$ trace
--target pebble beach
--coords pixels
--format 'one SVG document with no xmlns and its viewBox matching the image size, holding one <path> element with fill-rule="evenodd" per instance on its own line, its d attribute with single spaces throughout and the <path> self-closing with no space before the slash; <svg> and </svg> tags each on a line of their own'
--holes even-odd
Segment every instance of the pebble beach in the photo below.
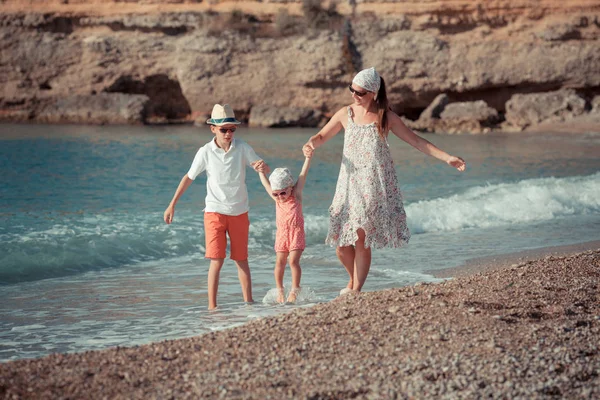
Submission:
<svg viewBox="0 0 600 400">
<path fill-rule="evenodd" d="M 583 399 L 600 398 L 600 248 L 566 256 L 549 256 L 475 273 L 434 284 L 421 284 L 382 291 L 343 296 L 331 302 L 273 317 L 258 319 L 240 327 L 195 337 L 134 347 L 70 354 L 55 354 L 37 359 L 14 361 L 0 364 L 0 397 L 5 398 L 124 398 L 137 399 L 160 398 L 304 398 L 308 399 L 389 398 L 556 398 Z"/>
</svg>

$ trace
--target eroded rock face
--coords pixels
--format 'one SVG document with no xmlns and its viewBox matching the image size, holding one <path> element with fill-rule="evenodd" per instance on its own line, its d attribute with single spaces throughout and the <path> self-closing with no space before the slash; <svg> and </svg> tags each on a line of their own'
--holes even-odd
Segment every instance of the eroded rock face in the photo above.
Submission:
<svg viewBox="0 0 600 400">
<path fill-rule="evenodd" d="M 479 122 L 483 124 L 491 125 L 498 121 L 499 117 L 497 110 L 488 106 L 483 100 L 472 102 L 464 102 L 447 104 L 440 116 L 441 119 L 446 120 L 452 120 L 471 119 Z"/>
<path fill-rule="evenodd" d="M 144 95 L 129 95 L 121 93 L 101 93 L 96 95 L 78 95 L 63 97 L 41 109 L 37 116 L 37 120 L 41 122 L 52 123 L 80 123 L 103 124 L 140 124 L 145 122 L 146 112 L 146 107 L 149 101 L 148 97 Z"/>
<path fill-rule="evenodd" d="M 341 29 L 307 30 L 301 34 L 277 33 L 266 18 L 255 23 L 262 31 L 232 24 L 229 14 L 188 12 L 94 15 L 25 12 L 0 16 L 0 120 L 40 120 L 43 108 L 64 98 L 106 92 L 148 96 L 146 121 L 177 121 L 210 112 L 214 103 L 228 103 L 245 115 L 257 107 L 279 110 L 259 124 L 320 124 L 319 118 L 298 118 L 298 110 L 308 109 L 330 115 L 352 101 L 346 88 L 357 70 L 375 65 L 385 80 L 392 110 L 415 120 L 422 113 L 421 121 L 441 116 L 441 102 L 432 109 L 422 112 L 441 93 L 447 94 L 447 103 L 484 102 L 499 113 L 498 122 L 505 110 L 516 126 L 527 126 L 542 118 L 517 116 L 520 105 L 532 108 L 528 102 L 512 103 L 510 110 L 506 110 L 508 101 L 523 94 L 554 91 L 567 86 L 594 95 L 600 86 L 600 30 L 597 13 L 586 9 L 563 17 L 557 11 L 547 23 L 543 14 L 524 14 L 507 3 L 498 17 L 480 7 L 473 11 L 449 10 L 411 15 L 377 16 L 369 13 L 346 21 Z M 581 108 L 576 101 L 568 107 Z M 302 23 L 300 18 L 289 23 Z M 290 115 L 280 115 L 285 109 Z"/>
<path fill-rule="evenodd" d="M 592 99 L 591 104 L 592 109 L 591 112 L 594 113 L 600 113 L 600 95 L 599 95 L 597 96 L 596 96 Z"/>
<path fill-rule="evenodd" d="M 279 107 L 267 106 L 254 106 L 251 110 L 248 123 L 250 127 L 266 127 L 270 128 L 295 126 L 300 127 L 313 127 L 321 125 L 324 117 L 321 112 L 308 108 Z"/>
<path fill-rule="evenodd" d="M 581 115 L 585 112 L 586 105 L 586 101 L 577 94 L 575 90 L 569 89 L 545 93 L 521 94 L 515 95 L 506 103 L 506 121 L 511 124 L 518 127 L 526 127 L 544 122 L 559 121 L 563 121 Z"/>
<path fill-rule="evenodd" d="M 449 102 L 449 97 L 445 94 L 439 94 L 433 101 L 420 115 L 419 120 L 424 121 L 434 119 L 439 119 L 446 106 Z"/>
</svg>

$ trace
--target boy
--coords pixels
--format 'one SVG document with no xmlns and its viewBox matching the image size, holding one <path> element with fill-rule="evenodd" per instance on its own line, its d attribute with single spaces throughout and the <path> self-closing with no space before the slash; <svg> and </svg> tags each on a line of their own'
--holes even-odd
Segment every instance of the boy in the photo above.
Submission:
<svg viewBox="0 0 600 400">
<path fill-rule="evenodd" d="M 236 263 L 244 300 L 249 303 L 253 302 L 251 283 L 251 276 L 248 263 L 248 240 L 249 224 L 248 213 L 249 207 L 247 190 L 245 180 L 245 166 L 251 166 L 258 172 L 269 173 L 269 167 L 246 142 L 234 138 L 236 126 L 240 124 L 236 119 L 232 108 L 227 104 L 223 106 L 216 104 L 213 108 L 211 116 L 207 121 L 215 138 L 199 149 L 188 172 L 182 179 L 171 202 L 164 213 L 164 221 L 169 225 L 173 220 L 176 203 L 196 177 L 205 170 L 207 175 L 207 190 L 204 223 L 206 246 L 206 258 L 210 259 L 208 282 L 209 309 L 215 309 L 220 271 L 226 255 L 227 233 L 230 240 L 230 257 Z"/>
</svg>

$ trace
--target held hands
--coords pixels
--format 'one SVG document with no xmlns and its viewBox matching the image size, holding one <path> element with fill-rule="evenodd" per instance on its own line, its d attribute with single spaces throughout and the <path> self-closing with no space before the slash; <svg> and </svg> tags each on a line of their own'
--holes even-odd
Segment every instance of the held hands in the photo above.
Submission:
<svg viewBox="0 0 600 400">
<path fill-rule="evenodd" d="M 165 223 L 170 224 L 172 223 L 174 215 L 174 207 L 170 205 L 165 211 L 164 214 L 164 219 Z"/>
<path fill-rule="evenodd" d="M 303 153 L 305 157 L 310 158 L 311 158 L 314 152 L 315 148 L 315 146 L 312 140 L 309 140 L 302 148 Z"/>
<path fill-rule="evenodd" d="M 270 173 L 270 169 L 268 165 L 268 164 L 265 163 L 263 159 L 251 164 L 251 165 L 255 171 L 259 173 L 263 173 L 266 175 Z"/>
<path fill-rule="evenodd" d="M 456 168 L 458 171 L 462 172 L 466 170 L 466 162 L 461 158 L 460 157 L 450 156 L 446 162 L 449 165 Z"/>
</svg>

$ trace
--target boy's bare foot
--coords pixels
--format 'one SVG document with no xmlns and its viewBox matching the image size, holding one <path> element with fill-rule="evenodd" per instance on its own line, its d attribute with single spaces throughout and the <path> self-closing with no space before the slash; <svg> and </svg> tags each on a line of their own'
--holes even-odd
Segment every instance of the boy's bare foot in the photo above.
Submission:
<svg viewBox="0 0 600 400">
<path fill-rule="evenodd" d="M 284 303 L 285 301 L 285 299 L 284 288 L 278 288 L 277 302 L 280 303 Z"/>
<path fill-rule="evenodd" d="M 297 297 L 300 292 L 301 288 L 299 287 L 297 288 L 292 288 L 292 289 L 289 294 L 287 300 L 288 303 L 295 303 L 297 299 Z"/>
</svg>

